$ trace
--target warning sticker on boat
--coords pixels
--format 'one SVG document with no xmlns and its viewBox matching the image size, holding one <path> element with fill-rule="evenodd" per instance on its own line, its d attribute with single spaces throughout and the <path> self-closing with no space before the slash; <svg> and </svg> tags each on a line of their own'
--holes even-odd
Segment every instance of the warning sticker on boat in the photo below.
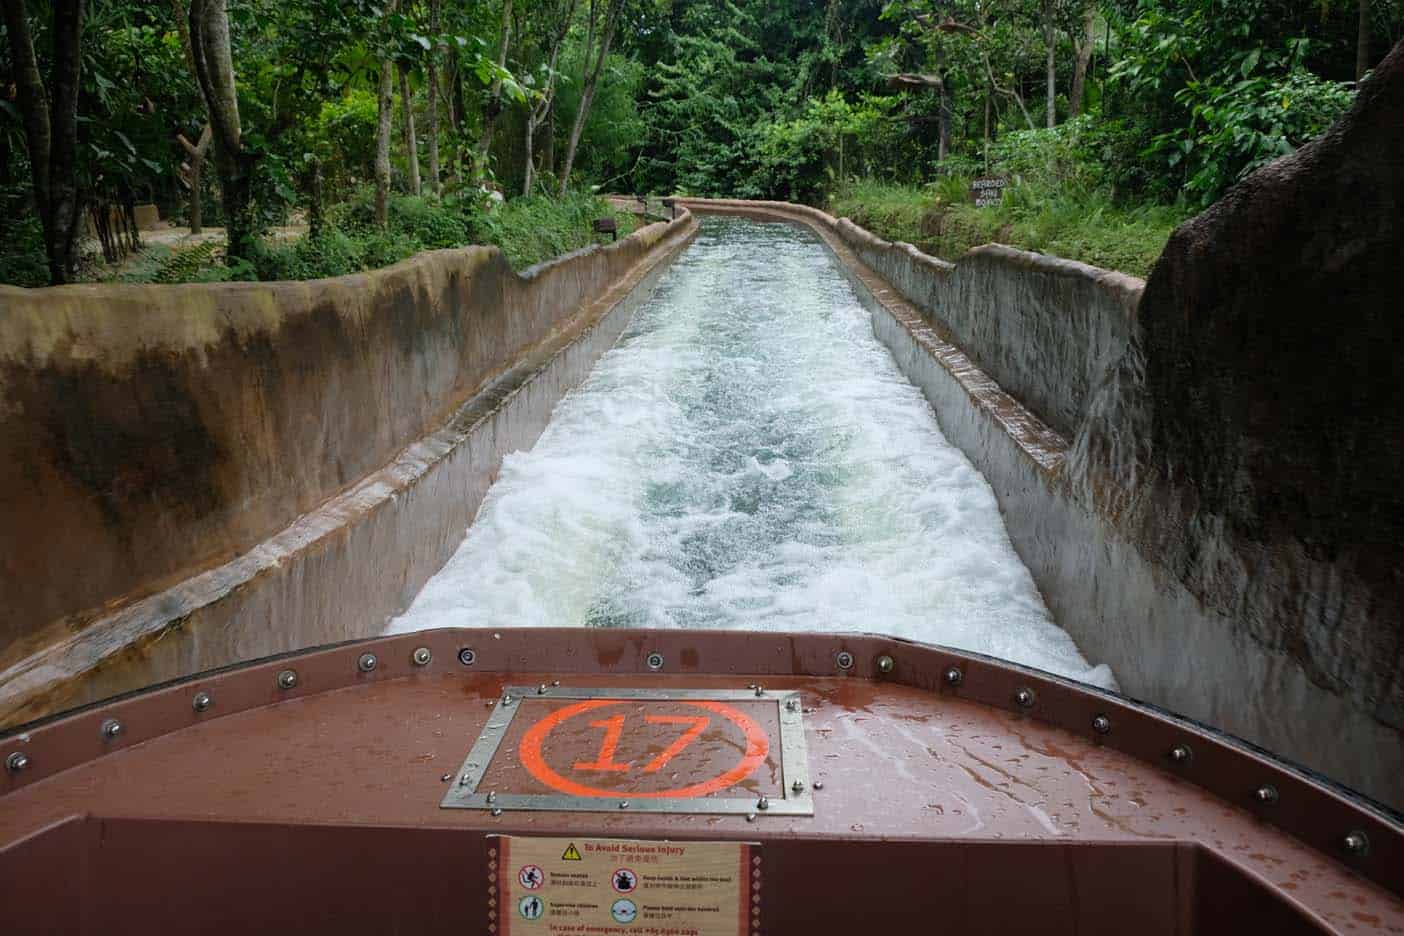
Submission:
<svg viewBox="0 0 1404 936">
<path fill-rule="evenodd" d="M 578 839 L 489 836 L 487 840 L 488 876 L 494 896 L 488 907 L 488 933 L 510 936 L 750 936 L 761 924 L 761 861 L 759 844 L 730 842 L 667 842 L 606 839 Z"/>
</svg>

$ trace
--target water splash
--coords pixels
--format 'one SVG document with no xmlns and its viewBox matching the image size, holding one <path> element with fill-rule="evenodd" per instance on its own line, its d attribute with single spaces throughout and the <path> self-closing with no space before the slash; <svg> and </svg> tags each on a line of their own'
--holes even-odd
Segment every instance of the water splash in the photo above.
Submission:
<svg viewBox="0 0 1404 936">
<path fill-rule="evenodd" d="M 834 260 L 813 236 L 794 227 L 710 220 L 693 246 L 669 270 L 621 340 L 578 389 L 565 397 L 533 450 L 509 455 L 459 550 L 388 632 L 452 626 L 579 625 L 879 632 L 988 653 L 1105 686 L 1115 686 L 1107 666 L 1089 666 L 1065 631 L 1053 624 L 1029 573 L 1012 550 L 988 483 L 941 434 L 931 408 L 872 335 L 870 320 Z"/>
</svg>

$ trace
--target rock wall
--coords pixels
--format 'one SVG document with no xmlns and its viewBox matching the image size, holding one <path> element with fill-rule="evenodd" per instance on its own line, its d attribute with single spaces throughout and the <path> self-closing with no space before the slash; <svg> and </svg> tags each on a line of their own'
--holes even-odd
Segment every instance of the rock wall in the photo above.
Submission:
<svg viewBox="0 0 1404 936">
<path fill-rule="evenodd" d="M 531 444 L 561 393 L 580 379 L 626 323 L 631 298 L 691 236 L 695 224 L 687 217 L 647 227 L 607 247 L 592 247 L 516 274 L 493 247 L 427 253 L 386 270 L 316 283 L 0 289 L 0 616 L 0 723 L 10 723 L 152 681 L 294 647 L 372 633 L 452 552 L 504 453 Z"/>
</svg>

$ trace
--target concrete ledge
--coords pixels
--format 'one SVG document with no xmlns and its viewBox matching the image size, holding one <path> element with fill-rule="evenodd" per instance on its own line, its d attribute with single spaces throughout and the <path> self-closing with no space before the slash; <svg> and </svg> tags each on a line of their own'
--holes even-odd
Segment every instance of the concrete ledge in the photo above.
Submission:
<svg viewBox="0 0 1404 936">
<path fill-rule="evenodd" d="M 239 556 L 101 617 L 74 633 L 50 628 L 0 671 L 0 725 L 13 725 L 132 689 L 248 659 L 378 633 L 388 618 L 401 610 L 456 549 L 507 452 L 531 447 L 560 397 L 583 378 L 624 329 L 637 305 L 646 298 L 664 269 L 695 235 L 696 223 L 687 215 L 668 225 L 655 225 L 629 246 L 640 248 L 620 276 L 579 308 L 562 310 L 554 327 L 431 432 L 406 447 L 382 467 Z M 590 248 L 527 271 L 526 281 L 571 275 L 582 288 L 592 281 L 580 268 L 596 260 L 601 248 Z"/>
<path fill-rule="evenodd" d="M 1089 446 L 1132 452 L 1138 440 L 1118 437 L 1139 425 L 1133 413 L 1119 416 L 1107 396 L 1131 406 L 1137 374 L 1124 371 L 1137 358 L 1132 325 L 1142 286 L 1135 278 L 996 245 L 979 248 L 953 264 L 922 255 L 910 245 L 887 243 L 851 223 L 812 208 L 784 203 L 686 199 L 690 211 L 801 224 L 815 231 L 838 259 L 873 317 L 874 334 L 890 349 L 903 372 L 928 397 L 949 440 L 964 451 L 994 488 L 1013 544 L 1033 575 L 1056 621 L 1073 636 L 1090 660 L 1111 664 L 1125 693 L 1217 727 L 1397 808 L 1404 807 L 1404 738 L 1354 697 L 1325 689 L 1285 648 L 1254 636 L 1242 621 L 1207 606 L 1170 567 L 1143 546 L 1129 525 L 1134 511 L 1107 509 L 1108 504 L 1136 502 L 1146 492 L 1092 490 L 1080 468 Z M 971 314 L 951 286 L 967 262 L 982 267 L 980 277 L 1007 298 L 1047 289 L 1049 277 L 1073 281 L 1073 294 L 1093 294 L 1124 318 L 1125 332 L 1106 329 L 1104 346 L 1093 356 L 1103 369 L 1082 387 L 1067 381 L 1064 390 L 1084 394 L 1067 412 L 1081 414 L 1067 437 L 1053 429 L 978 365 L 972 341 L 957 342 L 947 322 Z M 1032 347 L 1025 361 L 1055 360 L 1060 351 Z M 1024 335 L 1029 342 L 1064 342 L 1045 330 Z M 875 272 L 875 266 L 897 271 L 901 286 Z M 1089 416 L 1096 396 L 1099 405 L 1096 423 Z M 1118 315 L 1099 314 L 1108 323 Z"/>
</svg>

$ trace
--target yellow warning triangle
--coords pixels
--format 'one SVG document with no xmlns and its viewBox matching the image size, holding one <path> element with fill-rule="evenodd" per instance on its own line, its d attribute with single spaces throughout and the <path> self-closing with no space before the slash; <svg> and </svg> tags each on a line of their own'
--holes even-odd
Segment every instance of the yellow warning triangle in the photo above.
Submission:
<svg viewBox="0 0 1404 936">
<path fill-rule="evenodd" d="M 573 842 L 566 849 L 562 856 L 562 860 L 577 861 L 583 860 L 581 854 Z"/>
</svg>

